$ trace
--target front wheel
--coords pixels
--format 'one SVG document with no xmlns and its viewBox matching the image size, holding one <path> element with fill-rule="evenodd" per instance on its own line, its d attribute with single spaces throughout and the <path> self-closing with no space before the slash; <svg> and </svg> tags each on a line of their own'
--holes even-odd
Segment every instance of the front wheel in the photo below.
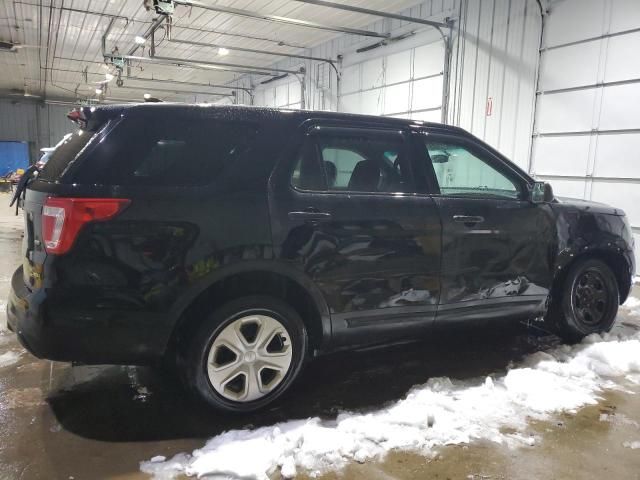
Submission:
<svg viewBox="0 0 640 480">
<path fill-rule="evenodd" d="M 607 332 L 613 327 L 619 304 L 619 293 L 617 280 L 611 269 L 602 261 L 595 259 L 587 259 L 578 262 L 570 269 L 562 287 L 562 294 L 558 304 L 553 304 L 550 310 L 549 315 L 557 331 L 563 339 L 573 342 L 578 341 L 590 334 Z"/>
<path fill-rule="evenodd" d="M 295 310 L 279 299 L 267 296 L 250 296 L 234 300 L 214 311 L 197 331 L 189 345 L 184 366 L 188 384 L 207 402 L 213 407 L 227 411 L 247 412 L 259 409 L 272 402 L 288 389 L 302 369 L 307 352 L 307 333 L 301 318 Z"/>
</svg>

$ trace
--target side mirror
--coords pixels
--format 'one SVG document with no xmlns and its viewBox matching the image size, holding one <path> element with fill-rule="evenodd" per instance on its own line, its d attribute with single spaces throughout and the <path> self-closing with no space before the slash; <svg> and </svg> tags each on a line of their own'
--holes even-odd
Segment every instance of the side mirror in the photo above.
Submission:
<svg viewBox="0 0 640 480">
<path fill-rule="evenodd" d="M 530 191 L 530 201 L 535 204 L 551 202 L 554 198 L 553 191 L 551 185 L 545 182 L 540 182 L 536 181 L 533 185 Z"/>
</svg>

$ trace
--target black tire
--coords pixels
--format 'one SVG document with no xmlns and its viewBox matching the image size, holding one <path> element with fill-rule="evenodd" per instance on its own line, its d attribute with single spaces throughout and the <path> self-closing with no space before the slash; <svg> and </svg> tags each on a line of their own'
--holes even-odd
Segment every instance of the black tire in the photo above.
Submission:
<svg viewBox="0 0 640 480">
<path fill-rule="evenodd" d="M 182 373 L 187 384 L 197 395 L 214 408 L 229 412 L 251 412 L 262 408 L 271 403 L 283 394 L 291 385 L 300 373 L 307 357 L 308 343 L 307 333 L 303 321 L 295 310 L 280 299 L 268 296 L 256 295 L 240 298 L 230 301 L 211 313 L 193 335 L 183 355 Z M 274 389 L 259 399 L 251 401 L 236 401 L 226 398 L 215 389 L 210 380 L 207 370 L 209 351 L 215 340 L 225 328 L 238 319 L 251 315 L 266 315 L 275 319 L 285 328 L 291 343 L 292 350 L 290 367 Z"/>
<path fill-rule="evenodd" d="M 578 342 L 590 334 L 608 332 L 614 324 L 618 309 L 619 301 L 619 290 L 616 278 L 611 269 L 602 261 L 595 259 L 583 259 L 572 266 L 559 289 L 560 297 L 552 302 L 548 317 L 550 325 L 563 340 L 572 343 Z"/>
</svg>

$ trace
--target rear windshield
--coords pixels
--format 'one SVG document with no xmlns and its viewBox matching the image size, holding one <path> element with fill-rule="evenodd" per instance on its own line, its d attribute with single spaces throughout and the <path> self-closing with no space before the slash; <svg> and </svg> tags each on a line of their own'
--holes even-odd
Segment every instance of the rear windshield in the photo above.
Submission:
<svg viewBox="0 0 640 480">
<path fill-rule="evenodd" d="M 47 181 L 57 181 L 70 164 L 87 145 L 96 134 L 96 131 L 79 129 L 75 132 L 67 136 L 56 148 L 53 152 L 48 152 L 43 155 L 43 160 L 48 153 L 48 159 L 38 176 L 39 179 Z"/>
<path fill-rule="evenodd" d="M 153 118 L 141 117 L 125 118 L 94 147 L 84 154 L 72 176 L 74 183 L 114 185 L 137 185 L 160 186 L 204 185 L 212 183 L 225 167 L 246 153 L 252 144 L 256 134 L 256 127 L 252 124 L 204 119 L 172 117 Z"/>
</svg>

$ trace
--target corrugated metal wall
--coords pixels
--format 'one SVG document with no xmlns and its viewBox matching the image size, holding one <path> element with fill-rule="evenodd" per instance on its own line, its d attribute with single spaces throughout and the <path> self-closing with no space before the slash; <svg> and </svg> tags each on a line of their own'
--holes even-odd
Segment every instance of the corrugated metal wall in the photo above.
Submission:
<svg viewBox="0 0 640 480">
<path fill-rule="evenodd" d="M 448 123 L 460 126 L 487 142 L 523 168 L 528 171 L 533 119 L 536 76 L 542 23 L 540 10 L 536 0 L 461 0 L 456 24 L 460 26 L 455 35 L 453 43 Z"/>
<path fill-rule="evenodd" d="M 338 66 L 342 73 L 342 86 L 338 86 L 335 70 L 326 63 L 294 59 L 289 59 L 276 63 L 274 67 L 296 70 L 303 66 L 306 70 L 305 81 L 305 108 L 310 109 L 347 111 L 361 113 L 390 114 L 409 117 L 416 110 L 415 117 L 440 104 L 432 105 L 428 100 L 433 96 L 441 98 L 441 81 L 428 83 L 423 77 L 433 73 L 442 74 L 444 59 L 442 49 L 436 44 L 441 44 L 441 36 L 431 27 L 389 19 L 380 19 L 366 28 L 378 32 L 390 32 L 392 37 L 414 32 L 411 36 L 404 40 L 363 53 L 355 52 L 360 48 L 375 44 L 378 40 L 350 35 L 344 35 L 306 51 L 305 55 L 333 59 L 342 56 L 342 65 Z M 298 107 L 298 102 L 293 101 L 301 90 L 298 79 L 290 75 L 287 79 L 261 86 L 257 77 L 251 79 L 256 85 L 255 105 Z M 429 0 L 400 13 L 410 16 L 441 21 L 457 15 L 458 0 Z M 414 80 L 416 82 L 415 97 L 416 106 L 408 103 Z M 288 97 L 284 95 L 283 85 L 287 85 Z M 435 43 L 436 47 L 431 50 L 425 46 Z M 408 104 L 403 103 L 401 90 Z M 435 119 L 432 113 L 428 119 Z M 280 86 L 282 93 L 276 92 Z M 421 96 L 426 91 L 426 99 Z M 429 103 L 429 107 L 420 106 Z"/>
<path fill-rule="evenodd" d="M 0 99 L 0 141 L 23 141 L 28 142 L 31 162 L 36 161 L 39 157 L 39 149 L 44 147 L 53 146 L 67 133 L 74 130 L 74 126 L 65 116 L 72 107 L 61 105 L 44 105 L 29 101 L 17 101 Z"/>
<path fill-rule="evenodd" d="M 529 166 L 536 78 L 541 30 L 541 14 L 536 0 L 429 0 L 403 12 L 405 15 L 441 21 L 448 17 L 456 21 L 452 41 L 447 123 L 461 126 L 488 142 L 525 169 Z M 329 58 L 342 57 L 342 82 L 338 88 L 335 74 L 328 64 L 291 59 L 276 63 L 276 67 L 292 69 L 306 68 L 305 108 L 387 115 L 441 122 L 442 86 L 444 67 L 444 42 L 438 31 L 430 27 L 387 19 L 370 24 L 369 29 L 397 36 L 413 32 L 407 39 L 363 53 L 356 53 L 357 49 L 376 42 L 346 34 L 308 51 L 308 55 Z M 256 88 L 254 105 L 300 108 L 300 84 L 296 78 L 291 77 Z"/>
<path fill-rule="evenodd" d="M 552 183 L 556 194 L 599 201 L 624 208 L 633 227 L 638 251 L 640 244 L 640 116 L 640 6 L 640 0 L 565 0 L 552 3 L 545 25 L 545 32 L 540 67 L 540 80 L 537 105 L 532 170 L 538 177 Z"/>
</svg>

